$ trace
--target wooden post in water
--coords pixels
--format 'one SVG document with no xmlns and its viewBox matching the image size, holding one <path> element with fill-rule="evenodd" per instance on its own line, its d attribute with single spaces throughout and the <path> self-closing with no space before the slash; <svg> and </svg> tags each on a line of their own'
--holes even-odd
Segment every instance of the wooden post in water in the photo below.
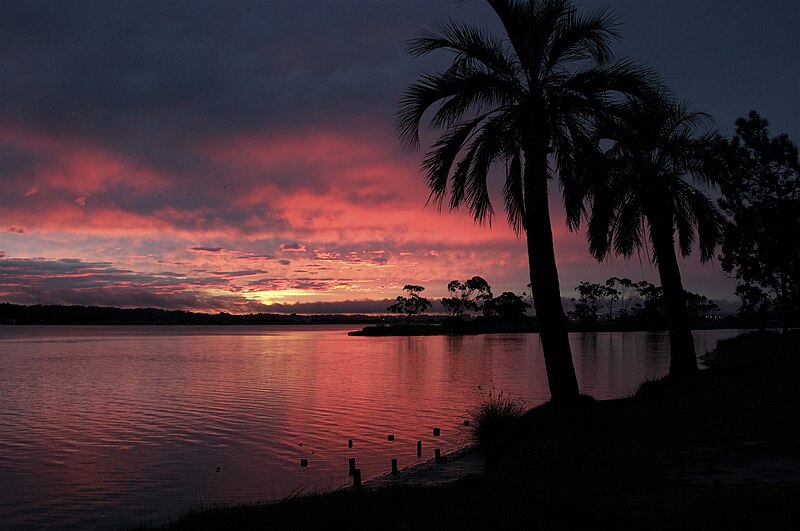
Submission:
<svg viewBox="0 0 800 531">
<path fill-rule="evenodd" d="M 438 448 L 434 450 L 435 456 L 435 461 L 436 463 L 440 463 L 442 460 L 441 452 Z"/>
<path fill-rule="evenodd" d="M 391 473 L 395 475 L 398 473 L 398 463 L 396 458 L 392 458 L 394 459 L 391 459 Z"/>
<path fill-rule="evenodd" d="M 351 476 L 353 476 L 356 469 L 356 459 L 354 458 L 349 458 L 348 462 L 349 466 L 348 473 Z"/>
<path fill-rule="evenodd" d="M 354 440 L 350 439 L 348 441 L 348 448 L 352 448 L 353 446 L 353 441 Z"/>
<path fill-rule="evenodd" d="M 433 428 L 433 436 L 440 436 L 440 428 Z"/>
<path fill-rule="evenodd" d="M 421 441 L 417 441 L 417 457 L 421 457 L 422 455 L 422 443 Z"/>
<path fill-rule="evenodd" d="M 360 488 L 361 486 L 361 470 L 359 469 L 354 469 L 352 474 L 353 478 L 353 482 L 354 488 Z"/>
<path fill-rule="evenodd" d="M 307 467 L 308 465 L 308 460 L 306 459 L 301 459 L 300 462 L 300 466 L 303 467 Z"/>
<path fill-rule="evenodd" d="M 393 435 L 388 435 L 387 439 L 389 440 L 387 441 L 393 441 L 395 440 L 395 436 Z"/>
</svg>

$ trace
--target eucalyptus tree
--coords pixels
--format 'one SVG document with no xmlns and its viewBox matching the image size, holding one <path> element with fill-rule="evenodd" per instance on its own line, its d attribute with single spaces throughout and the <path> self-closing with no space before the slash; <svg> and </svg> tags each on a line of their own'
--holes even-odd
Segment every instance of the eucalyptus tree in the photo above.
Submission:
<svg viewBox="0 0 800 531">
<path fill-rule="evenodd" d="M 585 170 L 582 174 L 587 180 L 583 189 L 590 208 L 583 211 L 576 203 L 567 209 L 571 224 L 577 225 L 582 214 L 589 217 L 587 234 L 591 254 L 598 260 L 603 260 L 613 253 L 628 257 L 638 250 L 650 248 L 659 274 L 669 319 L 670 361 L 669 375 L 677 379 L 697 371 L 696 356 L 685 295 L 675 247 L 676 242 L 682 257 L 690 255 L 697 241 L 703 263 L 711 258 L 723 235 L 723 218 L 713 203 L 695 183 L 706 187 L 716 185 L 708 163 L 709 155 L 714 149 L 714 137 L 710 133 L 698 134 L 698 129 L 711 124 L 707 115 L 690 111 L 687 105 L 677 102 L 668 95 L 646 101 L 631 101 L 621 106 L 616 123 L 610 124 L 604 130 L 605 140 L 596 142 L 598 149 L 581 151 L 585 156 L 579 164 Z"/>
<path fill-rule="evenodd" d="M 497 316 L 504 321 L 508 323 L 523 321 L 525 317 L 526 311 L 530 306 L 523 297 L 511 292 L 503 292 L 497 297 L 487 300 L 483 306 L 483 314 L 488 317 Z"/>
<path fill-rule="evenodd" d="M 420 296 L 421 292 L 425 290 L 423 286 L 407 284 L 402 288 L 408 296 L 397 296 L 395 302 L 386 309 L 392 313 L 405 314 L 406 316 L 407 325 L 411 325 L 411 320 L 413 316 L 422 313 L 433 305 L 427 298 Z"/>
<path fill-rule="evenodd" d="M 447 284 L 447 288 L 451 296 L 441 300 L 442 305 L 450 316 L 455 318 L 460 319 L 465 311 L 481 311 L 485 302 L 493 298 L 493 294 L 490 286 L 486 280 L 479 276 L 474 276 L 464 282 L 457 280 L 453 280 Z"/>
<path fill-rule="evenodd" d="M 562 305 L 551 224 L 548 191 L 550 180 L 556 175 L 564 187 L 576 180 L 575 149 L 583 144 L 576 139 L 590 135 L 599 117 L 607 113 L 614 99 L 623 94 L 633 95 L 650 90 L 651 75 L 627 61 L 613 61 L 611 43 L 617 36 L 615 17 L 605 10 L 583 14 L 569 0 L 487 0 L 503 25 L 504 32 L 496 36 L 476 27 L 451 21 L 437 24 L 434 30 L 409 42 L 408 52 L 416 57 L 443 50 L 452 53 L 452 64 L 440 72 L 424 75 L 404 91 L 397 114 L 397 132 L 405 148 L 419 149 L 419 132 L 424 115 L 431 111 L 430 126 L 441 133 L 422 162 L 430 192 L 429 200 L 441 209 L 447 195 L 451 210 L 466 204 L 476 222 L 491 224 L 495 212 L 490 199 L 489 174 L 499 173 L 505 176 L 503 195 L 508 221 L 518 235 L 525 234 L 534 304 L 540 327 L 540 334 L 552 400 L 570 402 L 579 394 L 567 333 L 567 321 Z"/>
</svg>

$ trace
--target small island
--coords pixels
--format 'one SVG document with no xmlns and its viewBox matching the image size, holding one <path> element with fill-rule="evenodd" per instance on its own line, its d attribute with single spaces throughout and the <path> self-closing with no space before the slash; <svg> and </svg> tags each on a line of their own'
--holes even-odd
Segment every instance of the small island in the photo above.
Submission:
<svg viewBox="0 0 800 531">
<path fill-rule="evenodd" d="M 476 320 L 472 321 L 432 323 L 428 324 L 410 324 L 378 325 L 368 326 L 360 330 L 348 332 L 349 336 L 383 337 L 392 336 L 423 336 L 446 335 L 471 335 L 497 333 L 529 333 L 536 332 L 537 328 L 533 319 L 528 319 L 523 322 L 515 323 L 507 323 Z"/>
</svg>

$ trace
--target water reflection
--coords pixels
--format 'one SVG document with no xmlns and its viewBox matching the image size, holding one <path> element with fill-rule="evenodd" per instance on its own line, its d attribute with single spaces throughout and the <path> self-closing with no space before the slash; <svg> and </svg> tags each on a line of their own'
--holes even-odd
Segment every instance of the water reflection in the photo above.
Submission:
<svg viewBox="0 0 800 531">
<path fill-rule="evenodd" d="M 547 400 L 548 391 L 538 334 L 505 334 L 459 337 L 350 338 L 342 327 L 304 328 L 84 327 L 0 327 L 0 394 L 4 401 L 0 414 L 0 520 L 3 528 L 56 524 L 61 527 L 114 527 L 138 519 L 166 517 L 202 503 L 234 503 L 285 496 L 294 491 L 337 487 L 348 483 L 347 459 L 355 457 L 366 479 L 387 472 L 393 456 L 405 467 L 416 462 L 416 440 L 423 441 L 423 460 L 430 458 L 435 447 L 446 451 L 464 444 L 466 435 L 461 422 L 491 387 L 523 398 L 530 407 Z M 642 380 L 665 374 L 668 362 L 667 333 L 656 332 L 574 334 L 570 335 L 581 391 L 601 399 L 629 395 Z M 709 350 L 719 337 L 735 335 L 734 330 L 696 333 L 698 354 Z M 431 434 L 434 427 L 442 428 L 440 437 Z M 300 459 L 308 459 L 308 468 L 299 467 Z"/>
<path fill-rule="evenodd" d="M 448 353 L 458 353 L 462 350 L 465 338 L 465 336 L 446 336 L 446 345 Z"/>
</svg>

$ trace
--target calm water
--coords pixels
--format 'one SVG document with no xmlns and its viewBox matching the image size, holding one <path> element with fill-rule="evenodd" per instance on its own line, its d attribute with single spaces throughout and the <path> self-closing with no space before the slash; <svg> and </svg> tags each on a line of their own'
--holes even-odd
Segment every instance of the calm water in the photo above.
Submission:
<svg viewBox="0 0 800 531">
<path fill-rule="evenodd" d="M 538 334 L 505 334 L 465 337 L 364 338 L 345 335 L 353 326 L 297 327 L 5 327 L 0 328 L 0 528 L 55 527 L 114 527 L 144 520 L 156 521 L 202 505 L 272 499 L 297 492 L 334 488 L 348 484 L 347 459 L 354 456 L 366 479 L 388 472 L 391 458 L 397 458 L 401 467 L 432 458 L 434 447 L 446 452 L 466 444 L 465 419 L 491 388 L 522 398 L 529 407 L 547 400 L 548 394 Z M 581 390 L 600 399 L 631 394 L 642 380 L 665 375 L 668 365 L 668 338 L 663 332 L 572 334 L 571 339 Z M 718 339 L 737 335 L 736 330 L 694 332 L 699 354 L 713 348 Z M 417 440 L 423 441 L 423 458 L 416 458 Z M 432 437 L 432 427 L 441 428 L 441 437 Z M 308 468 L 299 467 L 300 459 L 308 459 Z"/>
</svg>

